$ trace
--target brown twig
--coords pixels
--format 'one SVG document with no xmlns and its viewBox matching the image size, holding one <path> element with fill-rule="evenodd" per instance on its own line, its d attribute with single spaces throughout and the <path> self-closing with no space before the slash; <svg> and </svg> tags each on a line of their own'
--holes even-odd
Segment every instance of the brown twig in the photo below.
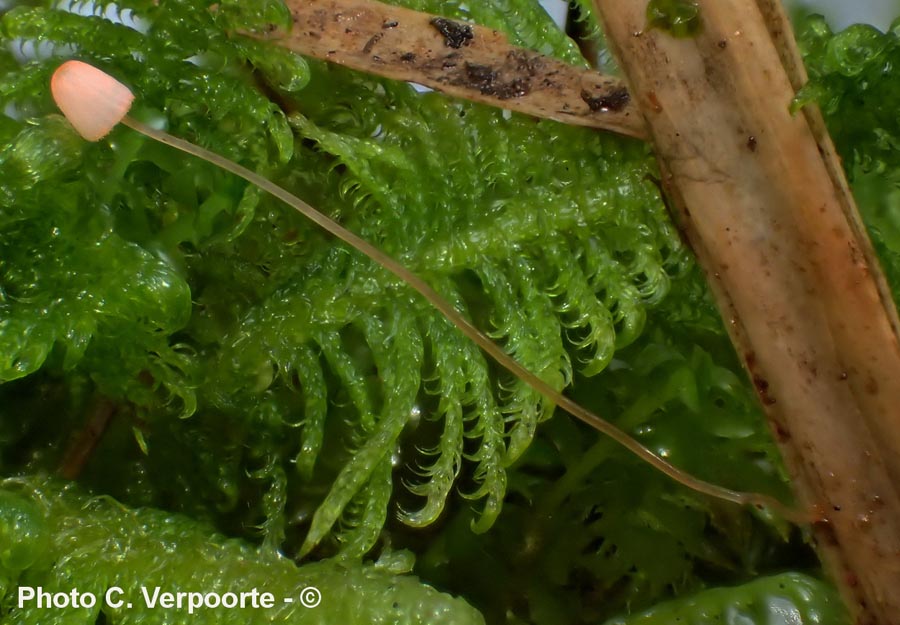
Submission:
<svg viewBox="0 0 900 625">
<path fill-rule="evenodd" d="M 612 44 L 648 126 L 664 176 L 663 181 L 687 237 L 707 273 L 732 336 L 769 418 L 801 502 L 824 511 L 828 520 L 813 527 L 823 561 L 841 587 L 858 623 L 900 625 L 900 347 L 895 330 L 897 318 L 835 152 L 817 112 L 793 116 L 789 111 L 795 87 L 803 82 L 802 65 L 784 16 L 772 0 L 696 0 L 702 25 L 694 37 L 682 39 L 646 25 L 647 0 L 596 0 Z"/>
<path fill-rule="evenodd" d="M 100 398 L 94 404 L 89 414 L 88 419 L 83 428 L 79 431 L 66 452 L 59 468 L 59 475 L 68 480 L 74 480 L 79 476 L 86 465 L 91 455 L 105 432 L 110 421 L 118 409 L 117 405 L 109 399 Z"/>
<path fill-rule="evenodd" d="M 295 22 L 290 34 L 276 30 L 252 36 L 269 40 L 299 53 L 389 78 L 422 84 L 450 95 L 564 123 L 600 128 L 637 138 L 646 138 L 644 121 L 634 106 L 622 80 L 590 70 L 575 67 L 526 49 L 512 46 L 502 33 L 488 28 L 388 5 L 372 0 L 287 0 Z"/>
</svg>

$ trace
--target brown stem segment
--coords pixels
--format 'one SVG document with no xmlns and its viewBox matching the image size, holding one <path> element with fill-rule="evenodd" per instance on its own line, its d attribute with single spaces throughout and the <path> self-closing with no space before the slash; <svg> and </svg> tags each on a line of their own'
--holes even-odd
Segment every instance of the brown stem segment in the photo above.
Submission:
<svg viewBox="0 0 900 625">
<path fill-rule="evenodd" d="M 663 173 L 664 183 L 685 233 L 707 273 L 732 336 L 773 427 L 801 502 L 820 508 L 828 520 L 813 526 L 821 556 L 845 595 L 857 622 L 900 625 L 900 348 L 895 330 L 897 318 L 841 169 L 817 111 L 792 116 L 788 110 L 796 86 L 803 82 L 802 64 L 780 8 L 770 0 L 694 0 L 700 10 L 701 28 L 692 38 L 677 38 L 662 30 L 646 27 L 647 0 L 595 0 L 636 102 L 646 118 Z"/>
<path fill-rule="evenodd" d="M 562 62 L 510 44 L 502 33 L 488 28 L 368 0 L 286 0 L 295 21 L 291 32 L 256 33 L 251 36 L 269 40 L 299 53 L 393 79 L 418 83 L 450 95 L 538 117 L 551 119 L 565 123 L 605 129 L 636 138 L 646 138 L 645 126 L 621 80 Z"/>
<path fill-rule="evenodd" d="M 80 475 L 103 436 L 110 421 L 118 410 L 118 406 L 110 400 L 105 398 L 99 398 L 93 406 L 86 423 L 71 443 L 64 456 L 59 469 L 59 475 L 68 480 L 74 480 Z"/>
</svg>

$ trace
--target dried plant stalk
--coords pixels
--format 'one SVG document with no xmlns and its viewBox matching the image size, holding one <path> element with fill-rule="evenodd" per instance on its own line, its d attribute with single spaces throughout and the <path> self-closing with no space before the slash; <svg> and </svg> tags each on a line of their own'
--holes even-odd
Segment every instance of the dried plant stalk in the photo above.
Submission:
<svg viewBox="0 0 900 625">
<path fill-rule="evenodd" d="M 637 112 L 622 81 L 590 70 L 575 67 L 526 49 L 510 45 L 504 34 L 491 29 L 368 0 L 286 0 L 295 24 L 290 33 L 277 31 L 256 35 L 303 54 L 389 78 L 422 84 L 450 95 L 565 123 L 605 129 L 638 138 L 646 138 L 643 119 Z"/>
<path fill-rule="evenodd" d="M 687 237 L 708 274 L 735 343 L 758 392 L 783 453 L 801 503 L 820 511 L 825 520 L 813 527 L 822 558 L 844 592 L 858 623 L 900 624 L 900 350 L 895 329 L 896 315 L 837 158 L 817 113 L 790 115 L 794 87 L 805 79 L 796 46 L 780 8 L 771 0 L 696 0 L 701 25 L 694 37 L 678 38 L 663 30 L 647 28 L 647 0 L 595 0 L 636 102 L 645 117 L 662 168 L 665 186 Z"/>
</svg>

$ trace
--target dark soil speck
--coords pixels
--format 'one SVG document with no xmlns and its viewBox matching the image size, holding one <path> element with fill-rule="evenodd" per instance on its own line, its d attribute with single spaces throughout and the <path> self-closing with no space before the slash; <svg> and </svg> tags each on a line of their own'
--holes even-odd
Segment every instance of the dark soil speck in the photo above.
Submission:
<svg viewBox="0 0 900 625">
<path fill-rule="evenodd" d="M 616 112 L 620 111 L 627 105 L 630 100 L 630 96 L 628 92 L 623 86 L 608 93 L 597 96 L 592 96 L 588 91 L 581 91 L 581 98 L 589 107 L 591 111 L 596 112 L 600 111 L 607 112 L 607 111 Z"/>
<path fill-rule="evenodd" d="M 468 44 L 475 37 L 471 26 L 453 21 L 445 18 L 437 17 L 430 20 L 430 24 L 444 36 L 444 42 L 446 46 L 456 49 Z"/>
</svg>

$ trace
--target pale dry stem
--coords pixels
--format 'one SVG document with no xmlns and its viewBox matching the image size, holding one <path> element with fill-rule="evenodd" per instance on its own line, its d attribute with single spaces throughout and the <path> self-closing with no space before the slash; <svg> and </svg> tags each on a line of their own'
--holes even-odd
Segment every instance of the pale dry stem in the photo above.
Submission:
<svg viewBox="0 0 900 625">
<path fill-rule="evenodd" d="M 707 273 L 733 339 L 768 416 L 801 502 L 824 513 L 827 520 L 813 527 L 822 559 L 843 591 L 858 622 L 900 625 L 900 346 L 896 337 L 896 314 L 837 157 L 816 110 L 794 116 L 788 111 L 796 89 L 805 78 L 796 45 L 779 6 L 770 0 L 697 0 L 703 25 L 695 38 L 681 39 L 646 25 L 647 0 L 596 0 L 634 98 L 646 119 L 663 173 L 663 181 L 685 233 Z"/>
</svg>

